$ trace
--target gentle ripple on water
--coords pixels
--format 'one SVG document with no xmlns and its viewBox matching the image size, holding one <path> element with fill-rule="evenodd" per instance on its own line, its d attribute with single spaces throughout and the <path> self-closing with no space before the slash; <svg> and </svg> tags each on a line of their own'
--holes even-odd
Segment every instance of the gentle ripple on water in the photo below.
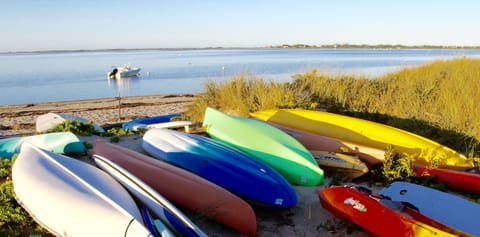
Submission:
<svg viewBox="0 0 480 237">
<path fill-rule="evenodd" d="M 120 51 L 69 52 L 33 53 L 0 53 L 0 105 L 31 103 L 125 96 L 161 94 L 195 93 L 202 92 L 204 83 L 210 80 L 219 81 L 228 79 L 240 74 L 246 74 L 269 80 L 285 82 L 291 80 L 292 75 L 316 68 L 320 71 L 330 73 L 351 73 L 374 77 L 408 66 L 417 65 L 439 59 L 468 56 L 475 57 L 480 56 L 480 50 L 454 50 L 424 49 L 420 50 L 392 49 L 388 50 L 384 49 L 204 49 L 200 50 L 142 50 Z M 114 66 L 120 66 L 125 64 L 142 67 L 141 76 L 137 78 L 128 78 L 117 80 L 107 80 L 106 73 Z"/>
</svg>

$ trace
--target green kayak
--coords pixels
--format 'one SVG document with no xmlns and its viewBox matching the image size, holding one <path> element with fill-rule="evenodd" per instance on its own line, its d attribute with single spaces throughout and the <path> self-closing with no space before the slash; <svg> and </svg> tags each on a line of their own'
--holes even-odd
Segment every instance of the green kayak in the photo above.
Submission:
<svg viewBox="0 0 480 237">
<path fill-rule="evenodd" d="M 55 133 L 50 133 L 37 135 L 27 136 L 12 137 L 8 138 L 0 139 L 0 157 L 6 159 L 11 159 L 11 157 L 19 152 L 20 147 L 23 142 L 27 142 L 32 144 L 38 147 L 55 153 L 62 154 L 80 154 L 86 152 L 86 148 L 76 135 L 70 132 L 59 132 Z"/>
<path fill-rule="evenodd" d="M 203 124 L 209 136 L 241 150 L 262 161 L 276 170 L 290 182 L 295 185 L 311 186 L 315 186 L 323 183 L 324 178 L 323 173 L 309 151 L 301 144 L 286 133 L 270 125 L 256 120 L 228 115 L 211 108 L 207 108 L 205 114 Z"/>
</svg>

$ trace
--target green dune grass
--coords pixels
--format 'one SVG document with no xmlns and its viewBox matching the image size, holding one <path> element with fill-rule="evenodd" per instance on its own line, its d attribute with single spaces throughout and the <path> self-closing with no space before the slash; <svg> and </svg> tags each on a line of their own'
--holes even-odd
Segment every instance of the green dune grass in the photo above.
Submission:
<svg viewBox="0 0 480 237">
<path fill-rule="evenodd" d="M 362 118 L 386 124 L 413 132 L 431 139 L 450 147 L 470 157 L 479 156 L 480 124 L 480 110 L 477 105 L 480 100 L 480 59 L 474 58 L 458 58 L 450 60 L 441 60 L 416 67 L 410 67 L 375 78 L 367 78 L 361 75 L 331 75 L 314 69 L 303 74 L 292 75 L 292 82 L 282 83 L 266 81 L 253 75 L 238 75 L 228 81 L 220 82 L 207 82 L 203 93 L 192 104 L 186 114 L 192 121 L 200 121 L 207 106 L 215 108 L 228 113 L 246 117 L 251 112 L 274 108 L 290 108 L 323 109 L 328 111 Z"/>
</svg>

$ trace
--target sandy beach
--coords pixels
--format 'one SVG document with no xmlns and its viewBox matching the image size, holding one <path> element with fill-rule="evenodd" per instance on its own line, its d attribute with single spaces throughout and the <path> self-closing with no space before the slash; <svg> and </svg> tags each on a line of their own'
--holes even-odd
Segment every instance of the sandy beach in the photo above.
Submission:
<svg viewBox="0 0 480 237">
<path fill-rule="evenodd" d="M 172 113 L 179 113 L 184 112 L 194 99 L 195 95 L 186 94 L 184 95 L 165 95 L 145 96 L 118 98 L 97 99 L 76 101 L 67 101 L 35 104 L 0 106 L 0 137 L 16 136 L 26 134 L 33 133 L 35 129 L 35 121 L 37 116 L 48 112 L 54 112 L 74 114 L 92 121 L 102 126 L 107 126 L 130 120 L 134 118 Z M 265 209 L 253 206 L 257 219 L 258 237 L 283 236 L 287 237 L 298 236 L 369 236 L 354 226 L 338 219 L 322 208 L 317 195 L 317 191 L 324 186 L 328 186 L 330 180 L 327 176 L 325 183 L 321 186 L 315 187 L 295 187 L 298 197 L 298 204 L 294 207 L 289 209 L 275 210 Z M 191 213 L 185 213 L 210 236 L 223 237 L 243 236 L 235 231 L 209 220 Z M 141 135 L 121 137 L 117 144 L 140 152 L 145 153 L 141 147 Z M 103 138 L 95 136 L 80 136 L 81 140 L 91 144 L 94 140 L 99 138 L 108 142 L 110 138 Z M 121 106 L 118 110 L 119 102 Z M 88 156 L 84 157 L 88 161 Z"/>
<path fill-rule="evenodd" d="M 50 112 L 54 112 L 77 115 L 102 126 L 106 126 L 130 120 L 136 118 L 172 113 L 180 113 L 186 110 L 186 108 L 194 99 L 194 94 L 180 94 L 176 95 L 159 95 L 96 99 L 68 101 L 14 105 L 6 105 L 0 106 L 0 136 L 8 136 L 35 132 L 35 122 L 38 115 L 44 114 Z"/>
</svg>

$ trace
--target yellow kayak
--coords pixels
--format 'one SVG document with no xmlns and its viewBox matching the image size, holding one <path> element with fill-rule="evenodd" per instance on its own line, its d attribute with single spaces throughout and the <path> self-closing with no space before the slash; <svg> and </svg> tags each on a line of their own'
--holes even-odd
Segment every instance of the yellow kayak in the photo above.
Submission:
<svg viewBox="0 0 480 237">
<path fill-rule="evenodd" d="M 479 158 L 467 158 L 463 155 L 449 148 L 438 143 L 418 135 L 396 128 L 382 124 L 357 118 L 325 112 L 299 109 L 274 109 L 249 114 L 254 118 L 306 131 L 320 135 L 330 137 L 379 149 L 386 149 L 388 145 L 392 145 L 399 154 L 405 156 L 413 156 L 415 159 L 415 163 L 424 165 L 435 164 L 442 168 L 461 170 L 465 170 L 475 167 L 474 160 Z"/>
<path fill-rule="evenodd" d="M 335 176 L 352 179 L 357 178 L 365 174 L 369 171 L 368 167 L 361 161 L 357 157 L 344 154 L 325 151 L 309 150 L 312 154 L 317 163 L 328 175 Z"/>
</svg>

